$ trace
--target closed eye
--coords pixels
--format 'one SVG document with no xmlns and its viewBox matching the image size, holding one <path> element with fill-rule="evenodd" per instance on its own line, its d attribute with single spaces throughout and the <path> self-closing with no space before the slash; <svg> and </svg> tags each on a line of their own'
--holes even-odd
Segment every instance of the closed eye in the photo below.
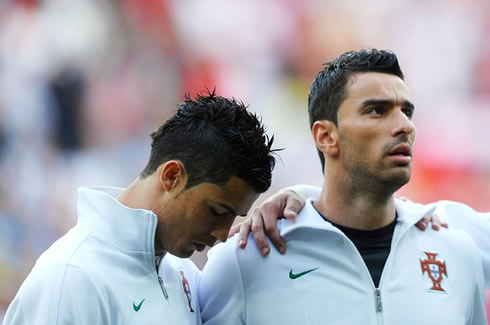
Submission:
<svg viewBox="0 0 490 325">
<path fill-rule="evenodd" d="M 235 218 L 237 215 L 233 213 L 234 211 L 228 209 L 220 206 L 216 207 L 211 206 L 210 209 L 212 214 L 217 217 L 222 218 Z"/>
<path fill-rule="evenodd" d="M 211 211 L 213 215 L 220 217 L 225 217 L 223 216 L 229 215 L 229 212 L 225 210 L 226 211 L 219 211 L 216 209 L 211 207 Z"/>
</svg>

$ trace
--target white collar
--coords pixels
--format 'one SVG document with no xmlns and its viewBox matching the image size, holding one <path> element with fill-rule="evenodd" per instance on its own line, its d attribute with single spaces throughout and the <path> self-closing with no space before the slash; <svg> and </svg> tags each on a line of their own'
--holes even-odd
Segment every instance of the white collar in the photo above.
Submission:
<svg viewBox="0 0 490 325">
<path fill-rule="evenodd" d="M 303 208 L 297 216 L 295 221 L 293 222 L 287 219 L 280 219 L 278 226 L 280 229 L 280 234 L 283 236 L 297 229 L 305 228 L 309 228 L 327 230 L 338 232 L 339 230 L 323 218 L 314 207 L 312 199 L 308 199 Z M 395 205 L 398 217 L 397 220 L 397 226 L 404 229 L 412 226 L 422 218 L 422 217 L 433 214 L 436 207 L 434 204 L 424 205 L 411 202 L 408 202 L 395 198 Z"/>
<path fill-rule="evenodd" d="M 155 255 L 155 234 L 157 223 L 157 215 L 151 211 L 143 209 L 135 209 L 127 207 L 117 200 L 117 196 L 121 194 L 124 189 L 112 187 L 85 187 L 78 189 L 79 200 L 78 201 L 78 224 L 83 227 L 89 227 L 92 231 L 119 248 L 130 251 L 150 253 L 153 260 Z"/>
</svg>

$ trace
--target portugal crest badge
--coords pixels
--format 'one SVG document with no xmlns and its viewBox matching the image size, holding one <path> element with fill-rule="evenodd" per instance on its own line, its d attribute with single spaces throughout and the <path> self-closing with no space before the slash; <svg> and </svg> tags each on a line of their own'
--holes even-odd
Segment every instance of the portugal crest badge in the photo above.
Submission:
<svg viewBox="0 0 490 325">
<path fill-rule="evenodd" d="M 182 284 L 184 292 L 187 298 L 188 302 L 189 311 L 191 312 L 195 312 L 192 306 L 192 296 L 189 283 L 185 276 L 184 272 L 183 271 L 179 271 L 180 275 L 181 273 L 182 280 Z"/>
<path fill-rule="evenodd" d="M 444 288 L 443 288 L 441 283 L 443 279 L 443 275 L 448 276 L 445 261 L 441 261 L 437 259 L 437 253 L 424 252 L 428 258 L 424 260 L 420 259 L 421 267 L 422 271 L 422 275 L 427 274 L 433 285 L 429 290 L 439 292 L 445 292 Z"/>
</svg>

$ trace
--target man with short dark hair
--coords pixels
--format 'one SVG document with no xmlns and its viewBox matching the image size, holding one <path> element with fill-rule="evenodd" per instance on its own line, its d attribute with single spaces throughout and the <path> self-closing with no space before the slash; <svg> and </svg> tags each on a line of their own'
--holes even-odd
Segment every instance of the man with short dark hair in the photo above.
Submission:
<svg viewBox="0 0 490 325">
<path fill-rule="evenodd" d="M 271 148 L 273 139 L 268 137 L 260 120 L 239 101 L 218 96 L 213 92 L 192 99 L 186 98 L 176 113 L 152 135 L 153 140 L 149 162 L 141 174 L 126 188 L 79 188 L 78 224 L 50 247 L 39 259 L 12 302 L 5 316 L 3 324 L 201 324 L 197 290 L 199 271 L 192 262 L 186 259 L 196 250 L 201 251 L 207 246 L 211 246 L 218 240 L 225 241 L 236 215 L 245 215 L 256 198 L 270 187 L 274 159 Z"/>
<path fill-rule="evenodd" d="M 289 243 L 284 256 L 274 249 L 266 259 L 258 253 L 253 241 L 243 251 L 237 247 L 236 238 L 211 250 L 209 259 L 202 273 L 199 288 L 202 319 L 205 324 L 479 324 L 486 324 L 483 275 L 481 256 L 473 240 L 465 232 L 444 228 L 440 232 L 420 231 L 414 225 L 423 217 L 438 212 L 442 219 L 446 215 L 477 214 L 467 207 L 445 202 L 424 206 L 395 199 L 393 193 L 410 180 L 415 127 L 412 121 L 415 106 L 412 102 L 395 53 L 373 49 L 347 52 L 326 64 L 313 83 L 308 97 L 310 122 L 314 140 L 320 154 L 324 176 L 324 184 L 318 199 L 308 201 L 294 223 L 286 219 L 279 220 L 280 235 Z"/>
</svg>

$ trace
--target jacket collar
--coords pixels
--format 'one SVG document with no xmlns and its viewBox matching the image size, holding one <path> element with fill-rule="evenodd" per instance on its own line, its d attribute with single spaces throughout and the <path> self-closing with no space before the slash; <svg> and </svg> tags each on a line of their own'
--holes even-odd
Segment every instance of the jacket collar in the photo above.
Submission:
<svg viewBox="0 0 490 325">
<path fill-rule="evenodd" d="M 281 219 L 278 223 L 281 236 L 283 236 L 297 229 L 304 228 L 326 230 L 338 232 L 340 231 L 329 222 L 324 220 L 318 212 L 313 206 L 313 199 L 308 199 L 294 222 L 287 219 Z M 397 226 L 400 230 L 407 229 L 412 226 L 422 218 L 427 215 L 431 215 L 434 211 L 436 206 L 434 204 L 424 205 L 411 202 L 408 202 L 395 198 L 395 206 L 398 217 L 397 218 Z"/>
<path fill-rule="evenodd" d="M 152 211 L 141 209 L 132 209 L 120 203 L 117 198 L 125 189 L 112 187 L 96 187 L 86 188 L 78 188 L 78 224 L 83 227 L 89 228 L 103 239 L 108 241 L 117 247 L 129 251 L 135 251 L 150 253 L 152 258 L 155 256 L 155 234 L 157 223 L 157 216 Z"/>
</svg>

